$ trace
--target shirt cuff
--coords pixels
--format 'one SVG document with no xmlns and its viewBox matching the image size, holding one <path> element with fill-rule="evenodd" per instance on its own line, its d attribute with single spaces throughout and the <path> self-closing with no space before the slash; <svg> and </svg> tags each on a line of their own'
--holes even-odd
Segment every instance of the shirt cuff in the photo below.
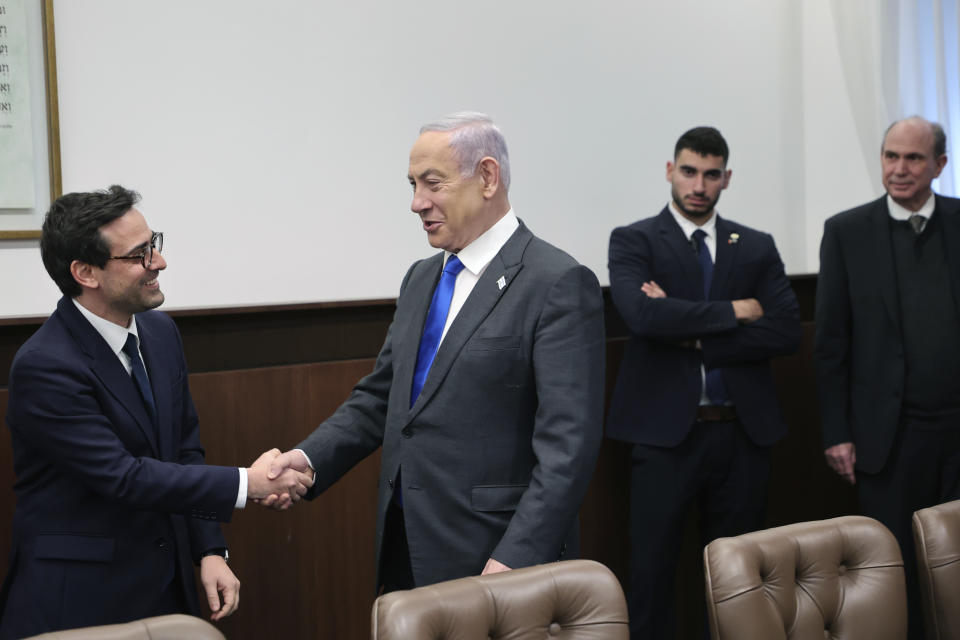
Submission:
<svg viewBox="0 0 960 640">
<path fill-rule="evenodd" d="M 315 471 L 315 468 L 311 460 L 307 454 L 301 449 L 298 448 L 293 450 L 300 452 L 304 457 L 311 469 Z"/>
<path fill-rule="evenodd" d="M 238 468 L 239 474 L 239 484 L 238 493 L 235 505 L 235 509 L 242 509 L 246 506 L 248 487 L 248 470 L 245 468 Z"/>
</svg>

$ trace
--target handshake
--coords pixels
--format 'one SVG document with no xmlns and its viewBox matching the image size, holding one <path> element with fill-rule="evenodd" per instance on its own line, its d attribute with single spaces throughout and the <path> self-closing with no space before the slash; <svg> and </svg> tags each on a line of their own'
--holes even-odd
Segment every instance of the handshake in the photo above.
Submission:
<svg viewBox="0 0 960 640">
<path fill-rule="evenodd" d="M 300 451 L 294 450 L 283 453 L 275 448 L 263 453 L 247 470 L 248 483 L 247 492 L 248 498 L 263 506 L 279 510 L 284 510 L 290 507 L 292 503 L 300 500 L 314 483 L 314 472 L 306 458 Z"/>
</svg>

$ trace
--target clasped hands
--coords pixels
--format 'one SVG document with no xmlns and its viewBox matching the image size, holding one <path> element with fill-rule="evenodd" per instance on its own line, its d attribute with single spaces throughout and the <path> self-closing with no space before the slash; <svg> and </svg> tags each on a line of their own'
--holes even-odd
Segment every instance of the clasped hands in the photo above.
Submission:
<svg viewBox="0 0 960 640">
<path fill-rule="evenodd" d="M 314 482 L 314 473 L 303 454 L 295 450 L 282 453 L 275 448 L 263 453 L 248 469 L 248 497 L 261 505 L 278 510 L 285 510 L 303 497 Z"/>
</svg>

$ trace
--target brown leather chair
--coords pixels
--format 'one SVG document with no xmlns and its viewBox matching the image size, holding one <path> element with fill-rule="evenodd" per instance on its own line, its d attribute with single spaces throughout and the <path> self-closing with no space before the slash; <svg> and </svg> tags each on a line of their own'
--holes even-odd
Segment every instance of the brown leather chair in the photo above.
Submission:
<svg viewBox="0 0 960 640">
<path fill-rule="evenodd" d="M 913 516 L 913 532 L 917 557 L 918 575 L 923 603 L 926 637 L 932 640 L 943 640 L 960 638 L 960 500 L 916 511 Z"/>
<path fill-rule="evenodd" d="M 197 617 L 180 614 L 175 614 L 142 619 L 127 623 L 81 628 L 51 632 L 31 637 L 27 640 L 199 640 L 225 640 L 224 636 L 211 624 Z"/>
<path fill-rule="evenodd" d="M 859 516 L 848 516 L 829 520 L 801 523 L 714 540 L 704 550 L 707 604 L 711 636 L 715 640 L 766 640 L 783 639 L 904 640 L 907 630 L 906 592 L 902 559 L 896 539 L 883 525 L 872 519 Z"/>
<path fill-rule="evenodd" d="M 593 561 L 572 560 L 552 563 L 485 576 L 474 576 L 383 595 L 376 600 L 371 611 L 372 640 L 450 639 L 463 640 L 495 640 L 501 638 L 516 640 L 570 639 L 585 640 L 626 640 L 629 636 L 627 611 L 624 596 L 618 581 L 606 566 Z"/>
</svg>

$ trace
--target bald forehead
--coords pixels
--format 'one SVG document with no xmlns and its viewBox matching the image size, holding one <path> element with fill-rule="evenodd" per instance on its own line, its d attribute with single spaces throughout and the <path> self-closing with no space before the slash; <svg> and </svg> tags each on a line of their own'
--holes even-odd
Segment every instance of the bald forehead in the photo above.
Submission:
<svg viewBox="0 0 960 640">
<path fill-rule="evenodd" d="M 907 144 L 924 148 L 932 154 L 934 143 L 933 126 L 928 122 L 919 118 L 908 118 L 892 125 L 884 138 L 884 149 L 901 144 Z"/>
</svg>

